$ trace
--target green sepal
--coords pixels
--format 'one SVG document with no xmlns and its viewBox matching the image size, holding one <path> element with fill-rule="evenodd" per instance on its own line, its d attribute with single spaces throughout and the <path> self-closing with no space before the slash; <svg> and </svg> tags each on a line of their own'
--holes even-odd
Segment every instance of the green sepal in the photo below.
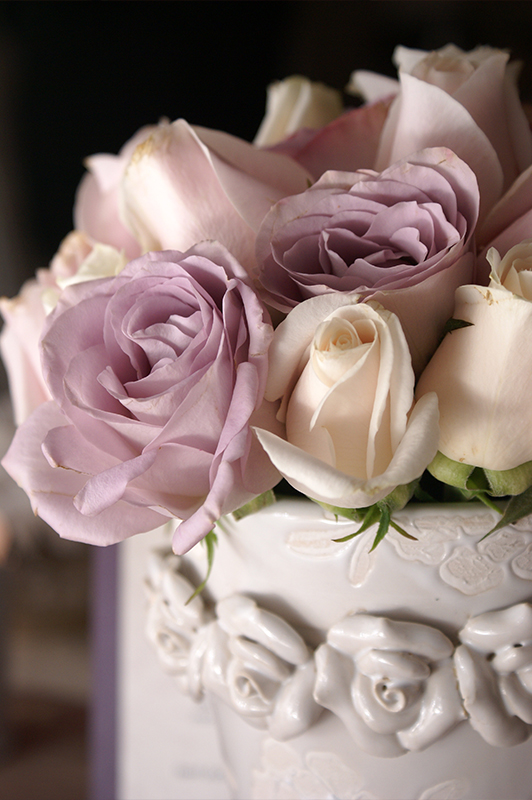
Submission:
<svg viewBox="0 0 532 800">
<path fill-rule="evenodd" d="M 483 539 L 500 529 L 517 521 L 528 515 L 532 514 L 532 485 L 519 495 L 514 496 L 509 500 L 500 520 L 497 523 L 483 538 Z"/>
<path fill-rule="evenodd" d="M 377 532 L 370 550 L 371 553 L 387 534 L 390 524 L 391 518 L 391 514 L 390 510 L 386 504 L 382 504 L 380 508 L 380 518 Z"/>
<path fill-rule="evenodd" d="M 402 510 L 408 503 L 419 487 L 419 479 L 416 479 L 408 484 L 406 484 L 397 486 L 394 490 L 385 497 L 380 503 L 385 504 L 389 509 L 392 514 L 395 511 Z"/>
<path fill-rule="evenodd" d="M 470 476 L 475 468 L 474 466 L 455 461 L 449 458 L 439 451 L 426 469 L 440 482 L 463 489 L 467 489 L 467 484 Z"/>
<path fill-rule="evenodd" d="M 378 529 L 370 551 L 374 549 L 388 532 L 390 525 L 402 535 L 415 541 L 415 537 L 408 533 L 392 520 L 392 514 L 406 506 L 418 487 L 419 481 L 417 479 L 408 484 L 398 486 L 383 499 L 370 506 L 357 509 L 336 507 L 320 502 L 321 506 L 333 513 L 336 517 L 341 516 L 354 520 L 362 522 L 360 528 L 354 532 L 338 539 L 334 539 L 335 542 L 345 542 L 364 532 L 374 524 L 378 524 Z"/>
<path fill-rule="evenodd" d="M 232 516 L 237 521 L 245 517 L 255 513 L 275 503 L 276 501 L 276 497 L 272 489 L 265 492 L 259 495 L 238 509 L 232 512 Z"/>
<path fill-rule="evenodd" d="M 507 470 L 495 471 L 455 461 L 438 451 L 435 457 L 428 467 L 428 471 L 440 482 L 459 488 L 466 500 L 477 498 L 491 508 L 499 510 L 491 501 L 490 497 L 521 496 L 532 484 L 532 461 L 526 462 L 518 467 Z"/>
<path fill-rule="evenodd" d="M 341 538 L 335 539 L 333 541 L 341 543 L 349 540 L 362 533 L 374 524 L 378 522 L 380 518 L 380 509 L 377 503 L 373 505 L 362 509 L 345 509 L 345 511 L 357 511 L 358 515 L 357 520 L 360 521 L 360 515 L 362 515 L 362 524 L 358 530 Z M 353 519 L 354 515 L 347 518 Z"/>
<path fill-rule="evenodd" d="M 202 545 L 206 546 L 207 554 L 207 571 L 205 579 L 202 582 L 184 604 L 187 605 L 191 602 L 202 592 L 206 585 L 211 573 L 214 560 L 215 547 L 218 541 L 217 535 L 212 529 L 204 538 L 202 541 Z"/>
<path fill-rule="evenodd" d="M 524 493 L 528 488 L 532 486 L 532 460 L 515 468 L 506 470 L 498 471 L 483 469 L 490 486 L 490 493 L 494 496 L 502 497 L 508 495 L 518 496 Z"/>
</svg>

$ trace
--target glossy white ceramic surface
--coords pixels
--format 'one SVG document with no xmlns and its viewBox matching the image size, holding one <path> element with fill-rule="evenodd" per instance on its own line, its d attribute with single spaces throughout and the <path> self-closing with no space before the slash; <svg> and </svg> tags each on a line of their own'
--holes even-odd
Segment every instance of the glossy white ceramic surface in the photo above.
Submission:
<svg viewBox="0 0 532 800">
<path fill-rule="evenodd" d="M 193 699 L 212 695 L 236 798 L 380 798 L 387 800 L 442 798 L 509 799 L 532 798 L 532 604 L 532 526 L 527 520 L 482 539 L 495 521 L 495 513 L 476 505 L 411 506 L 395 518 L 417 541 L 406 539 L 394 531 L 370 554 L 373 531 L 344 543 L 334 542 L 357 528 L 354 523 L 327 518 L 320 507 L 308 501 L 286 500 L 239 521 L 224 519 L 220 527 L 213 570 L 205 592 L 186 606 L 186 602 L 206 570 L 202 547 L 180 559 L 163 551 L 151 554 L 148 583 L 149 607 L 148 632 L 164 666 Z"/>
</svg>

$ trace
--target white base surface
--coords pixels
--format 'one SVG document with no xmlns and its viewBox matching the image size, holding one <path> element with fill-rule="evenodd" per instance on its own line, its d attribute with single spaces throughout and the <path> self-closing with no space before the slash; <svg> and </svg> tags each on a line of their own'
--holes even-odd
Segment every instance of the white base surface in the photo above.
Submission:
<svg viewBox="0 0 532 800">
<path fill-rule="evenodd" d="M 118 701 L 117 800 L 227 800 L 230 796 L 208 702 L 195 703 L 181 693 L 172 678 L 162 671 L 155 652 L 145 633 L 146 607 L 144 583 L 148 553 L 156 543 L 157 532 L 131 538 L 120 545 L 119 563 Z"/>
</svg>

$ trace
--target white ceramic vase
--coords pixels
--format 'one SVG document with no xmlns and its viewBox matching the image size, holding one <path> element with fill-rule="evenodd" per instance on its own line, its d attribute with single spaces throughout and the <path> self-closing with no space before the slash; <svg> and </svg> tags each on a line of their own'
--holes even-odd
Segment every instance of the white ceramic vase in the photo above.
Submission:
<svg viewBox="0 0 532 800">
<path fill-rule="evenodd" d="M 355 523 L 328 518 L 319 506 L 305 500 L 285 500 L 237 522 L 227 517 L 219 528 L 214 566 L 205 591 L 188 605 L 187 600 L 206 572 L 202 547 L 182 559 L 165 551 L 153 552 L 150 563 L 148 632 L 164 667 L 173 674 L 180 688 L 196 700 L 211 694 L 234 797 L 243 800 L 263 798 L 418 800 L 436 799 L 521 800 L 532 797 L 532 608 L 532 521 L 525 520 L 483 539 L 497 515 L 477 504 L 412 506 L 397 514 L 396 521 L 417 539 L 412 541 L 393 531 L 370 553 L 374 529 L 344 543 L 333 541 L 357 529 Z"/>
</svg>

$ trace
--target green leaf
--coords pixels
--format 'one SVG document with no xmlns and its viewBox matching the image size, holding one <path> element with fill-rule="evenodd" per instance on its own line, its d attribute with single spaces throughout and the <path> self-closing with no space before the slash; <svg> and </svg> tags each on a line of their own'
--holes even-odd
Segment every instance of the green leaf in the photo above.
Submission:
<svg viewBox="0 0 532 800">
<path fill-rule="evenodd" d="M 446 322 L 439 340 L 438 346 L 442 343 L 444 339 L 447 334 L 452 334 L 453 331 L 463 328 L 468 327 L 473 325 L 473 323 L 460 319 L 450 318 Z"/>
<path fill-rule="evenodd" d="M 266 507 L 270 506 L 276 502 L 276 498 L 273 490 L 268 490 L 233 512 L 232 515 L 237 521 L 247 516 L 257 512 Z"/>
<path fill-rule="evenodd" d="M 532 513 L 532 487 L 530 487 L 522 493 L 511 498 L 509 501 L 501 518 L 497 523 L 483 538 L 485 538 L 500 529 L 515 522 Z"/>
<path fill-rule="evenodd" d="M 217 543 L 218 538 L 214 530 L 211 530 L 202 541 L 202 545 L 206 546 L 207 554 L 207 564 L 208 564 L 206 577 L 193 593 L 184 604 L 187 605 L 191 602 L 202 592 L 206 585 L 211 573 L 214 560 L 215 547 Z"/>
</svg>

